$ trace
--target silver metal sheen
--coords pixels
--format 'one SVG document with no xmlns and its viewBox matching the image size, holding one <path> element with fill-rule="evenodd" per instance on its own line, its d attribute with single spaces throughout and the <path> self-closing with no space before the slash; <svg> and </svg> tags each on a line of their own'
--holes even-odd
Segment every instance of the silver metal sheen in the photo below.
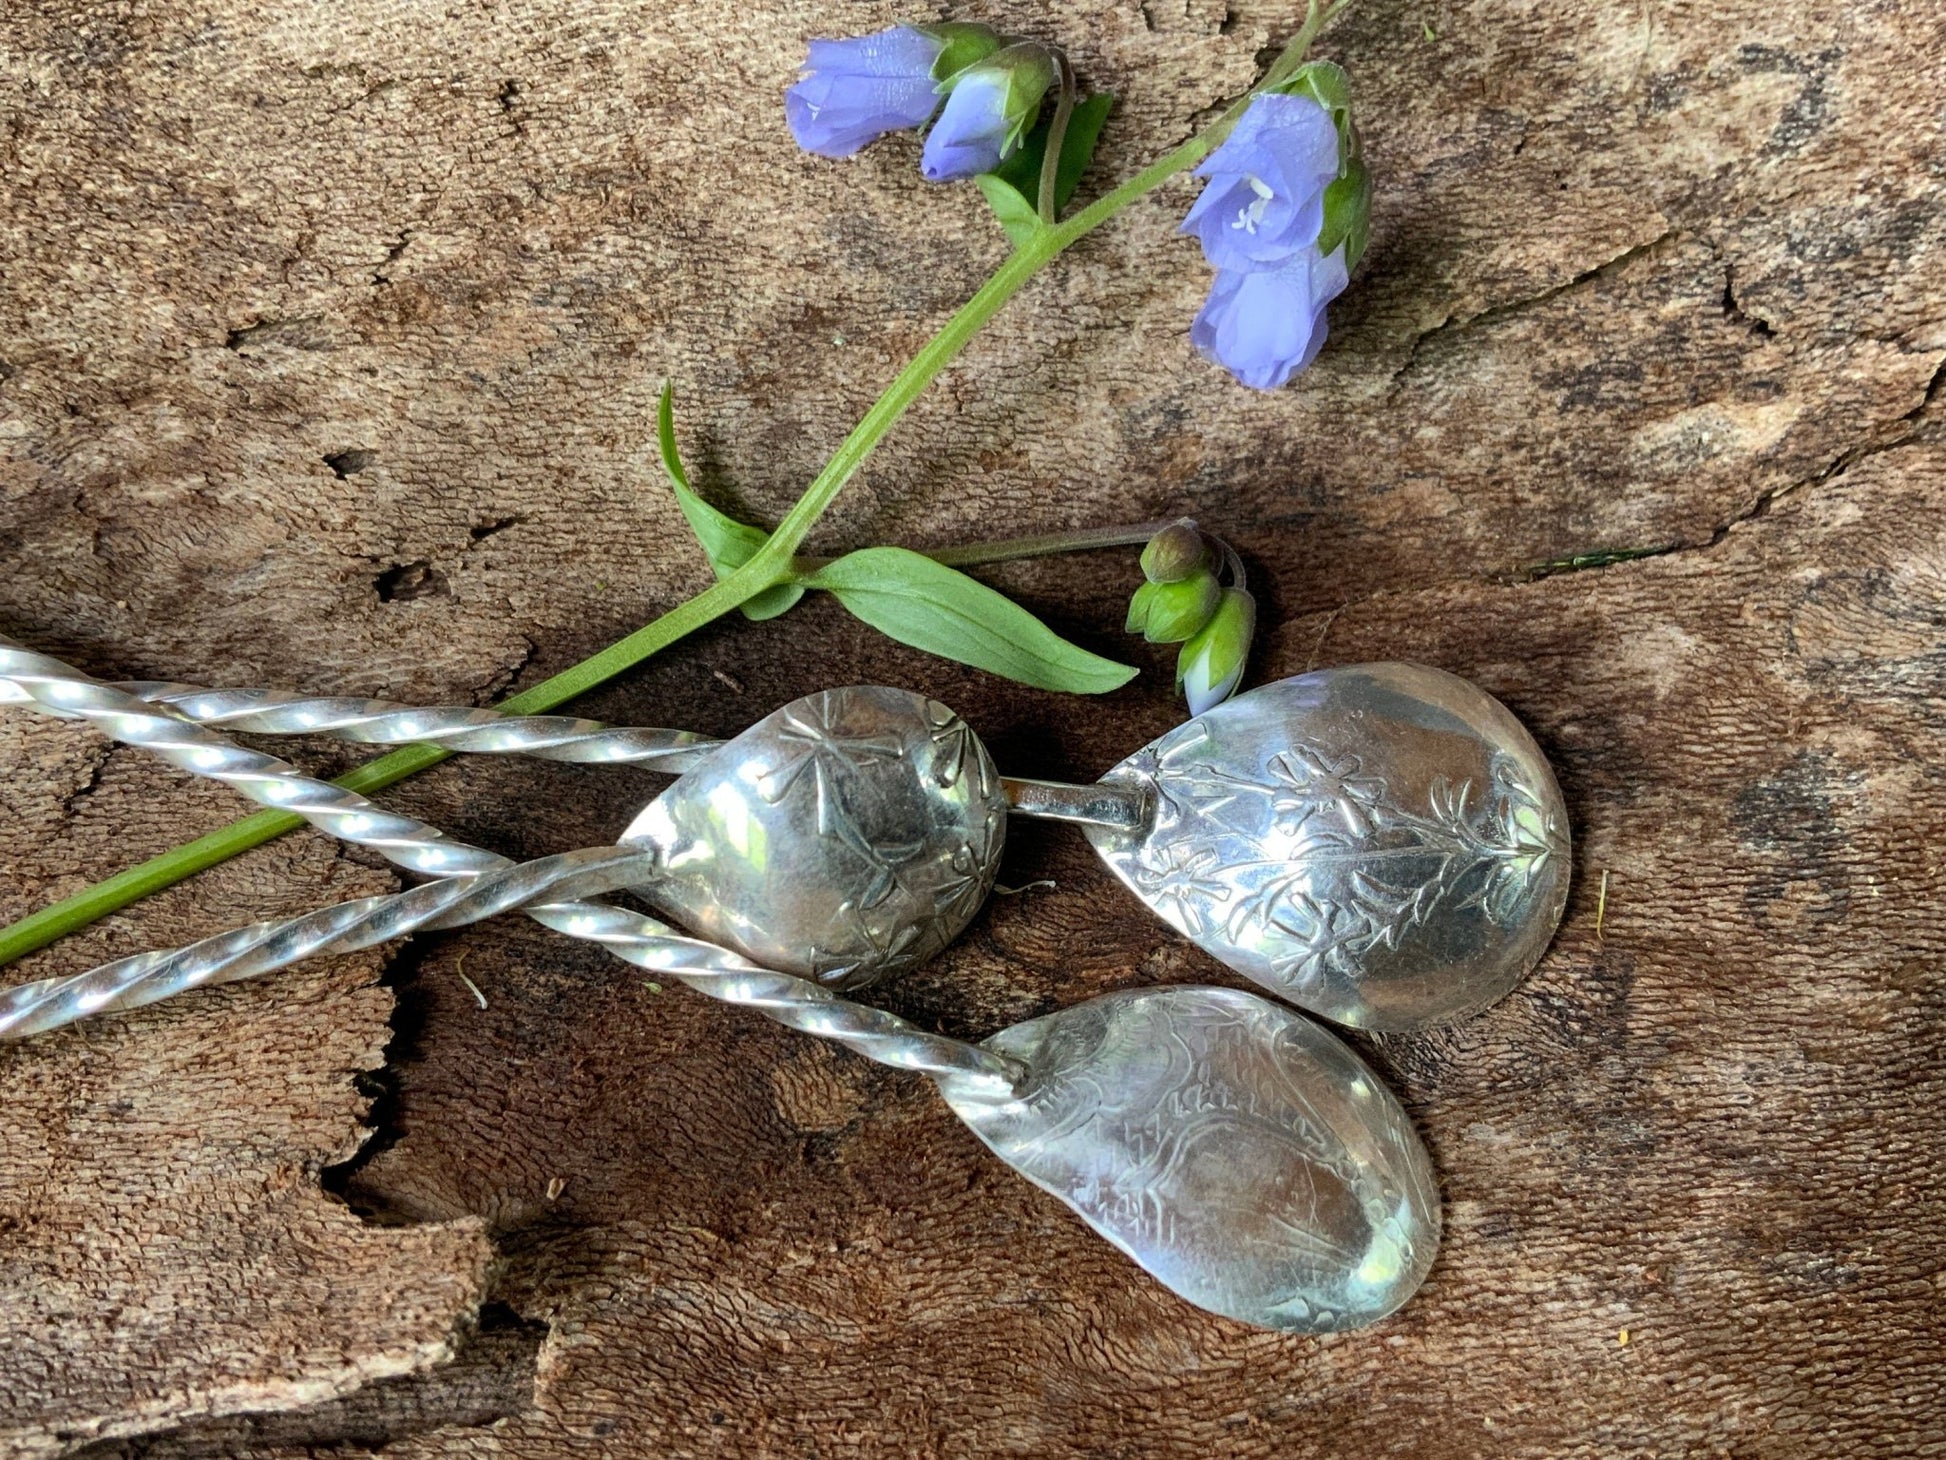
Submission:
<svg viewBox="0 0 1946 1460">
<path fill-rule="evenodd" d="M 849 687 L 812 694 L 783 707 L 700 760 L 641 813 L 622 836 L 622 845 L 655 852 L 656 877 L 634 889 L 662 912 L 709 941 L 733 948 L 755 962 L 847 991 L 930 960 L 958 936 L 983 904 L 993 884 L 1004 842 L 1007 801 L 982 741 L 952 710 L 921 695 L 883 687 Z"/>
<path fill-rule="evenodd" d="M 1430 1159 L 1399 1103 L 1342 1042 L 1305 1017 L 1246 992 L 1206 987 L 1168 987 L 1111 994 L 1004 1030 L 984 1045 L 1024 1062 L 1028 1074 L 1005 1100 L 956 1076 L 935 1077 L 949 1104 L 997 1155 L 1072 1208 L 1095 1230 L 1189 1302 L 1235 1319 L 1275 1329 L 1320 1332 L 1368 1325 L 1395 1310 L 1418 1288 L 1439 1244 L 1440 1206 Z"/>
<path fill-rule="evenodd" d="M 1423 665 L 1374 664 L 1321 671 L 1278 682 L 1229 700 L 1153 742 L 1103 778 L 1153 798 L 1154 816 L 1140 832 L 1089 824 L 1083 829 L 1115 874 L 1165 920 L 1218 959 L 1295 1004 L 1342 1024 L 1400 1031 L 1453 1019 L 1492 1004 L 1516 986 L 1543 953 L 1564 909 L 1571 865 L 1566 813 L 1556 781 L 1529 734 L 1501 704 L 1467 681 Z"/>
<path fill-rule="evenodd" d="M 1088 787 L 999 777 L 998 792 L 1012 814 L 1078 823 L 1120 878 L 1163 918 L 1221 960 L 1286 998 L 1336 1021 L 1385 1030 L 1442 1022 L 1485 1006 L 1515 986 L 1545 948 L 1566 901 L 1570 847 L 1560 791 L 1529 736 L 1503 707 L 1467 682 L 1421 666 L 1391 664 L 1325 670 L 1248 692 L 1166 735 Z M 791 704 L 733 742 L 555 716 L 503 717 L 475 709 L 153 683 L 106 686 L 0 640 L 0 700 L 82 717 L 203 772 L 194 726 L 221 725 L 263 734 L 322 733 L 378 744 L 424 739 L 461 751 L 523 754 L 690 772 L 629 830 L 645 860 L 644 893 L 676 919 L 765 961 L 851 989 L 918 963 L 963 928 L 992 879 L 1002 833 L 991 812 L 996 778 L 979 739 L 942 705 L 894 690 L 838 690 Z M 383 844 L 388 815 L 364 802 L 336 811 L 329 787 L 305 793 L 320 826 Z M 395 847 L 414 870 L 474 876 L 497 858 L 406 838 Z M 218 756 L 220 777 L 255 797 L 257 768 L 284 764 L 237 749 Z M 511 907 L 512 882 L 489 899 L 460 901 L 438 914 L 444 927 L 465 908 Z M 259 799 L 297 809 L 275 773 Z M 277 945 L 295 953 L 315 947 L 316 932 Z M 267 943 L 251 954 L 258 972 L 274 966 Z"/>
<path fill-rule="evenodd" d="M 977 1046 L 925 1032 L 810 981 L 768 969 L 622 908 L 573 900 L 638 878 L 659 849 L 590 849 L 517 866 L 196 726 L 0 638 L 0 668 L 31 702 L 53 713 L 82 717 L 197 774 L 220 780 L 417 870 L 464 868 L 462 875 L 296 919 L 244 928 L 174 952 L 139 955 L 95 971 L 6 990 L 0 1034 L 52 1029 L 86 1013 L 135 1006 L 192 986 L 254 975 L 309 953 L 364 946 L 416 927 L 442 927 L 512 906 L 637 965 L 888 1065 L 930 1074 L 955 1112 L 997 1153 L 1186 1300 L 1245 1322 L 1303 1333 L 1358 1326 L 1390 1313 L 1414 1291 L 1430 1264 L 1438 1237 L 1438 1204 L 1428 1158 L 1401 1109 L 1346 1047 L 1303 1017 L 1245 992 L 1191 987 L 1117 993 L 1009 1028 Z M 923 701 L 928 750 L 893 729 L 912 708 L 875 691 L 849 692 L 817 711 L 817 734 L 783 736 L 792 746 L 835 744 L 860 765 L 909 757 L 940 790 L 968 785 L 969 756 L 980 764 L 964 796 L 965 828 L 998 791 L 971 732 L 954 770 L 954 722 Z M 827 798 L 814 759 L 800 771 L 764 758 L 779 748 L 758 737 L 747 786 L 772 809 L 792 797 L 782 780 L 811 782 L 810 806 L 835 805 L 848 765 L 833 764 Z M 868 840 L 867 867 L 931 865 Z M 875 757 L 850 740 L 901 744 Z"/>
</svg>

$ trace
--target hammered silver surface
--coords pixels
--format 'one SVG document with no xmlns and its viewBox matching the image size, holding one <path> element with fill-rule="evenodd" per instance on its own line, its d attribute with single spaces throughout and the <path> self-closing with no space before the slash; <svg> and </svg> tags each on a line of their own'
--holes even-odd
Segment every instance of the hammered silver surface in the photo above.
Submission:
<svg viewBox="0 0 1946 1460">
<path fill-rule="evenodd" d="M 1565 906 L 1570 870 L 1568 819 L 1555 779 L 1529 734 L 1503 705 L 1469 682 L 1423 665 L 1375 663 L 1300 675 L 1235 697 L 1164 736 L 1108 773 L 1105 782 L 1143 788 L 1153 796 L 1154 818 L 1143 834 L 1087 825 L 1084 832 L 1117 875 L 1160 916 L 1218 959 L 1280 996 L 1333 1021 L 1377 1030 L 1401 1030 L 1447 1021 L 1484 1008 L 1512 990 L 1544 952 Z"/>
<path fill-rule="evenodd" d="M 792 702 L 713 751 L 640 814 L 621 841 L 658 852 L 658 876 L 638 893 L 691 931 L 768 967 L 817 979 L 830 988 L 850 991 L 935 956 L 965 928 L 990 891 L 1003 846 L 1007 807 L 999 778 L 979 737 L 946 706 L 907 691 L 868 686 L 827 690 Z"/>
<path fill-rule="evenodd" d="M 947 1102 L 998 1156 L 1073 1209 L 1096 1231 L 1188 1302 L 1241 1321 L 1287 1331 L 1320 1332 L 1364 1326 L 1394 1311 L 1416 1291 L 1438 1248 L 1440 1206 L 1430 1159 L 1399 1103 L 1338 1038 L 1305 1017 L 1248 992 L 1193 986 L 1120 992 L 1005 1029 L 984 1046 L 1025 1062 L 1029 1073 L 1008 1099 L 949 1075 L 938 1082 Z"/>
</svg>

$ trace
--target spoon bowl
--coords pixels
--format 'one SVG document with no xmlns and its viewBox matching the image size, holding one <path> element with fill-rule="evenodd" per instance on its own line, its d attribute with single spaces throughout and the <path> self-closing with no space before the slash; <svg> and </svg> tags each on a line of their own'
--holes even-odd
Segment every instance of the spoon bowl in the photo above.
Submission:
<svg viewBox="0 0 1946 1460">
<path fill-rule="evenodd" d="M 1027 1073 L 1008 1097 L 961 1075 L 934 1077 L 949 1105 L 1005 1162 L 1068 1205 L 1102 1236 L 1189 1302 L 1240 1321 L 1288 1331 L 1321 1332 L 1366 1325 L 1394 1311 L 1416 1290 L 1432 1262 L 1439 1236 L 1439 1198 L 1428 1154 L 1396 1099 L 1341 1041 L 1305 1017 L 1246 992 L 1180 985 L 1111 994 L 1001 1031 L 983 1046 L 1024 1063 Z"/>
<path fill-rule="evenodd" d="M 979 737 L 949 708 L 916 693 L 866 685 L 825 691 L 793 701 L 707 754 L 638 815 L 620 841 L 655 854 L 655 877 L 633 891 L 701 937 L 774 969 L 816 979 L 831 989 L 854 990 L 931 959 L 962 932 L 989 894 L 1003 848 L 1007 806 L 999 777 Z"/>
<path fill-rule="evenodd" d="M 942 704 L 891 689 L 840 689 L 795 702 L 728 744 L 683 731 L 617 727 L 559 716 L 510 717 L 468 707 L 415 707 L 374 700 L 152 683 L 105 685 L 0 639 L 0 703 L 23 701 L 62 717 L 81 715 L 282 808 L 289 796 L 263 758 L 216 763 L 190 744 L 193 726 L 222 725 L 264 734 L 328 734 L 370 744 L 433 742 L 454 749 L 691 772 L 639 817 L 627 836 L 650 870 L 643 894 L 678 921 L 766 963 L 849 989 L 923 961 L 965 926 L 992 883 L 1007 814 L 1078 823 L 1119 877 L 1173 927 L 1270 990 L 1327 1018 L 1375 1029 L 1407 1029 L 1477 1011 L 1512 989 L 1544 950 L 1565 904 L 1570 846 L 1560 792 L 1532 740 L 1502 705 L 1464 681 L 1418 665 L 1382 664 L 1320 671 L 1247 693 L 1170 732 L 1090 786 L 996 776 L 980 740 Z M 419 871 L 470 877 L 496 859 L 458 856 L 447 841 L 406 844 L 391 819 L 343 810 L 312 789 L 311 819 Z"/>
<path fill-rule="evenodd" d="M 1555 779 L 1530 735 L 1504 706 L 1469 682 L 1425 666 L 1395 663 L 1336 668 L 1287 679 L 1235 697 L 1159 738 L 1102 779 L 1147 796 L 1153 809 L 1143 828 L 1084 825 L 1090 840 L 1117 876 L 1159 916 L 1215 957 L 1285 999 L 1335 1022 L 1377 1030 L 1403 1030 L 1455 1019 L 1494 1003 L 1518 984 L 1545 950 L 1566 904 L 1570 862 L 1566 811 Z"/>
</svg>

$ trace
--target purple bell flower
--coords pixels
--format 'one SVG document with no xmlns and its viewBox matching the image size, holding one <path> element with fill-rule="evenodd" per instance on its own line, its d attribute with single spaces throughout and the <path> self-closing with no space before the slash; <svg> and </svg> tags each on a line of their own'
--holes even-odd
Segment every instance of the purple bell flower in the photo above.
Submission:
<svg viewBox="0 0 1946 1460">
<path fill-rule="evenodd" d="M 805 76 L 785 91 L 786 118 L 797 143 L 808 152 L 834 158 L 850 156 L 888 132 L 922 126 L 939 106 L 939 88 L 932 71 L 947 41 L 906 25 L 868 35 L 843 39 L 815 39 L 810 42 Z"/>
<path fill-rule="evenodd" d="M 1004 113 L 1005 82 L 997 78 L 967 77 L 953 89 L 938 122 L 928 134 L 921 159 L 921 172 L 931 182 L 961 179 L 992 171 L 998 166 L 1007 129 Z"/>
<path fill-rule="evenodd" d="M 1269 94 L 1256 97 L 1227 139 L 1195 171 L 1209 181 L 1181 226 L 1198 237 L 1209 262 L 1219 270 L 1260 269 L 1277 265 L 1315 244 L 1324 222 L 1324 193 L 1340 172 L 1340 135 L 1329 110 L 1309 96 Z"/>
<path fill-rule="evenodd" d="M 926 137 L 920 168 L 927 181 L 944 182 L 991 172 L 1016 149 L 1038 115 L 1043 98 L 1059 75 L 1052 56 L 1043 46 L 1023 42 L 1005 48 L 955 74 L 943 112 Z"/>
<path fill-rule="evenodd" d="M 1328 256 L 1319 256 L 1313 244 L 1278 266 L 1251 271 L 1219 270 L 1207 301 L 1192 323 L 1190 339 L 1197 349 L 1229 370 L 1241 383 L 1259 390 L 1276 389 L 1314 361 L 1327 336 L 1326 305 L 1347 287 L 1348 273 L 1342 244 Z"/>
</svg>

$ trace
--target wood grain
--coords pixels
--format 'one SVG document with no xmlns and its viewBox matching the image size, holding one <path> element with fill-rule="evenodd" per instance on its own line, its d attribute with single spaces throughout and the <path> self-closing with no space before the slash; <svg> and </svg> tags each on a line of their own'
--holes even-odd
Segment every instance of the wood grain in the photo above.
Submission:
<svg viewBox="0 0 1946 1460">
<path fill-rule="evenodd" d="M 1316 368 L 1274 396 L 1243 392 L 1186 347 L 1206 271 L 1172 226 L 1194 189 L 1170 185 L 1038 279 L 910 414 L 820 529 L 815 545 L 926 544 L 1192 512 L 1243 549 L 1263 606 L 1257 680 L 1329 663 L 1415 658 L 1476 679 L 1523 716 L 1556 764 L 1574 817 L 1578 885 L 1558 944 L 1522 990 L 1466 1025 L 1366 1046 L 1426 1133 L 1449 1205 L 1445 1248 L 1421 1296 L 1379 1329 L 1317 1340 L 1259 1334 L 1188 1309 L 986 1156 L 924 1086 L 711 1006 L 515 920 L 213 992 L 0 1052 L 0 1447 L 23 1454 L 750 1455 L 1909 1455 L 1946 1452 L 1946 1090 L 1946 606 L 1945 6 L 1379 4 L 1337 24 L 1324 49 L 1351 69 L 1378 188 L 1372 248 Z M 972 190 L 920 187 L 907 141 L 834 165 L 792 149 L 777 104 L 808 35 L 870 30 L 907 14 L 866 3 L 742 7 L 587 0 L 443 10 L 381 3 L 68 3 L 0 14 L 0 629 L 104 673 L 484 702 L 575 661 L 708 581 L 653 465 L 652 401 L 667 375 L 700 485 L 726 509 L 772 521 L 901 363 L 1003 254 Z M 1130 689 L 1085 707 L 899 650 L 815 596 L 775 623 L 721 622 L 580 705 L 586 714 L 729 733 L 797 693 L 855 680 L 910 685 L 957 707 L 1010 771 L 1092 776 L 1178 719 L 1166 657 L 1118 635 L 1133 556 L 1111 552 L 990 574 L 1082 643 L 1144 665 Z M 994 902 L 959 946 L 884 998 L 927 1025 L 973 1035 L 1103 990 L 1223 972 L 1130 907 L 1078 836 L 1018 829 L 1000 880 L 1058 884 Z M 0 715 L 0 916 L 16 916 L 233 814 L 232 799 L 63 725 Z M 1069 45 L 1085 80 L 1120 97 L 1089 190 L 1180 139 L 1294 22 L 1291 6 L 1099 0 L 965 10 Z M 308 832 L 273 845 L 21 963 L 23 979 L 392 885 L 390 874 Z M 610 840 L 659 782 L 627 771 L 466 762 L 399 786 L 395 803 L 516 857 Z"/>
</svg>

